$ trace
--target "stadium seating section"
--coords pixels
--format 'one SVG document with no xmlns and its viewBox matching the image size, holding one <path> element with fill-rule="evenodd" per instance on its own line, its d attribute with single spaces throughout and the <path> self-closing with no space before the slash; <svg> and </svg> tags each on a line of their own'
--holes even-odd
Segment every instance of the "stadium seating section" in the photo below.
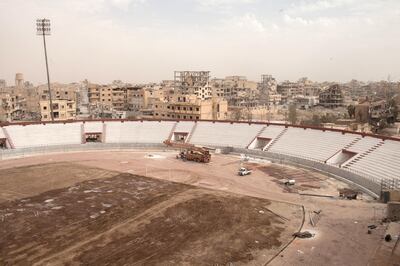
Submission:
<svg viewBox="0 0 400 266">
<path fill-rule="evenodd" d="M 188 135 L 186 141 L 193 144 L 211 147 L 228 147 L 241 148 L 256 147 L 252 144 L 258 138 L 271 140 L 265 148 L 265 152 L 291 156 L 321 163 L 325 163 L 336 154 L 346 150 L 352 154 L 346 162 L 334 165 L 359 176 L 375 180 L 392 179 L 400 179 L 400 141 L 386 140 L 376 137 L 362 136 L 358 134 L 280 125 L 272 125 L 241 123 L 201 121 L 196 122 L 188 121 L 111 121 L 99 122 L 88 122 L 58 123 L 22 125 L 12 125 L 4 126 L 0 132 L 0 138 L 8 138 L 9 143 L 13 143 L 12 148 L 17 149 L 57 145 L 82 145 L 82 134 L 97 132 L 105 135 L 104 142 L 121 144 L 128 143 L 159 144 L 170 137 L 175 133 L 184 133 Z"/>
</svg>

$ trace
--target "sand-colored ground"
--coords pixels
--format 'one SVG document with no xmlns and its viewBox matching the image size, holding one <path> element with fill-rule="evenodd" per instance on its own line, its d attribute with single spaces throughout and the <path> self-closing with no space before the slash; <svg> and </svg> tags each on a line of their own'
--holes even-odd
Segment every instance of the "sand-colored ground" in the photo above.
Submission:
<svg viewBox="0 0 400 266">
<path fill-rule="evenodd" d="M 245 164 L 253 169 L 252 176 L 238 177 L 236 171 L 242 164 L 239 157 L 219 155 L 213 155 L 211 163 L 207 164 L 180 161 L 175 158 L 175 152 L 150 151 L 146 152 L 97 152 L 58 154 L 4 161 L 0 162 L 0 196 L 3 200 L 29 197 L 57 188 L 61 189 L 89 179 L 99 178 L 103 180 L 117 173 L 126 173 L 157 178 L 195 186 L 210 189 L 254 197 L 268 199 L 268 212 L 271 211 L 271 218 L 282 217 L 279 221 L 287 221 L 281 231 L 281 245 L 261 249 L 260 253 L 253 251 L 255 259 L 244 262 L 259 266 L 269 261 L 269 265 L 366 265 L 377 249 L 385 226 L 378 223 L 384 214 L 385 205 L 371 201 L 366 197 L 354 201 L 306 196 L 300 195 L 296 192 L 338 196 L 337 189 L 346 185 L 324 175 L 307 170 L 273 164 L 267 161 L 251 161 Z M 63 171 L 52 170 L 54 178 L 35 178 L 35 181 L 29 181 L 29 177 L 7 178 L 6 171 L 21 171 L 14 167 L 43 164 L 48 163 L 75 166 Z M 301 220 L 298 210 L 302 204 L 305 208 L 305 218 L 304 229 L 315 233 L 315 237 L 308 239 L 296 239 L 274 259 L 270 261 L 273 252 L 277 255 L 277 250 L 290 240 L 290 230 L 295 231 Z M 297 178 L 296 188 L 289 190 L 278 181 L 282 178 Z M 78 256 L 81 260 L 91 258 L 96 249 L 85 252 L 86 256 Z M 367 234 L 367 227 L 370 223 L 378 226 L 371 234 Z M 309 219 L 310 212 L 316 221 L 316 225 L 312 226 Z M 99 171 L 98 167 L 102 169 L 103 173 L 92 174 L 86 171 Z M 99 242 L 94 242 L 100 251 L 103 244 Z M 31 185 L 26 183 L 36 181 L 41 184 Z M 312 212 L 322 210 L 318 216 Z M 35 166 L 37 172 L 41 166 Z M 224 231 L 218 231 L 219 235 Z"/>
</svg>

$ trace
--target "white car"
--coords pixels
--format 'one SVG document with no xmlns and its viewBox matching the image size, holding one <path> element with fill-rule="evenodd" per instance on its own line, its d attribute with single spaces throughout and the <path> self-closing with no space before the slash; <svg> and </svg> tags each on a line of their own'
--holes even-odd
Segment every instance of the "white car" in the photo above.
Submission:
<svg viewBox="0 0 400 266">
<path fill-rule="evenodd" d="M 239 169 L 238 174 L 240 176 L 250 175 L 251 174 L 251 170 L 246 169 L 246 168 L 243 167 Z"/>
</svg>

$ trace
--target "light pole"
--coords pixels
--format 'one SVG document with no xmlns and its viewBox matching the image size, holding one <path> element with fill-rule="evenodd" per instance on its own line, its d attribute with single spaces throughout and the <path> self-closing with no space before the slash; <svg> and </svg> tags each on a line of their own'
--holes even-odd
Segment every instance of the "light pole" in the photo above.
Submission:
<svg viewBox="0 0 400 266">
<path fill-rule="evenodd" d="M 46 68 L 47 76 L 48 90 L 50 105 L 50 110 L 51 120 L 54 121 L 52 98 L 50 86 L 50 81 L 48 63 L 47 55 L 46 42 L 45 36 L 50 34 L 50 20 L 48 19 L 42 18 L 44 19 L 37 19 L 36 23 L 37 29 L 37 35 L 42 35 L 43 37 L 44 48 L 45 56 Z"/>
</svg>

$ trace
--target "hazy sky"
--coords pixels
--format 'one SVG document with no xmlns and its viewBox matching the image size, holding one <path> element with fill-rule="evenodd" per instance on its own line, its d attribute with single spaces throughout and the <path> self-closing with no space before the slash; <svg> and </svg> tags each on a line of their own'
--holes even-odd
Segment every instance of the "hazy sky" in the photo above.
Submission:
<svg viewBox="0 0 400 266">
<path fill-rule="evenodd" d="M 229 75 L 244 75 L 253 80 L 258 80 L 261 74 L 272 74 L 280 81 L 286 79 L 296 80 L 304 75 L 314 80 L 331 80 L 346 81 L 354 78 L 367 81 L 386 79 L 389 73 L 393 80 L 400 80 L 400 0 L 195 0 L 0 0 L 0 77 L 13 84 L 15 72 L 24 72 L 25 79 L 37 83 L 46 81 L 42 39 L 36 35 L 36 18 L 46 17 L 52 20 L 52 35 L 48 37 L 49 62 L 52 81 L 67 82 L 80 81 L 86 78 L 93 82 L 105 83 L 117 79 L 132 82 L 160 81 L 164 79 L 173 79 L 173 70 L 210 70 L 213 77 L 223 77 Z"/>
</svg>

